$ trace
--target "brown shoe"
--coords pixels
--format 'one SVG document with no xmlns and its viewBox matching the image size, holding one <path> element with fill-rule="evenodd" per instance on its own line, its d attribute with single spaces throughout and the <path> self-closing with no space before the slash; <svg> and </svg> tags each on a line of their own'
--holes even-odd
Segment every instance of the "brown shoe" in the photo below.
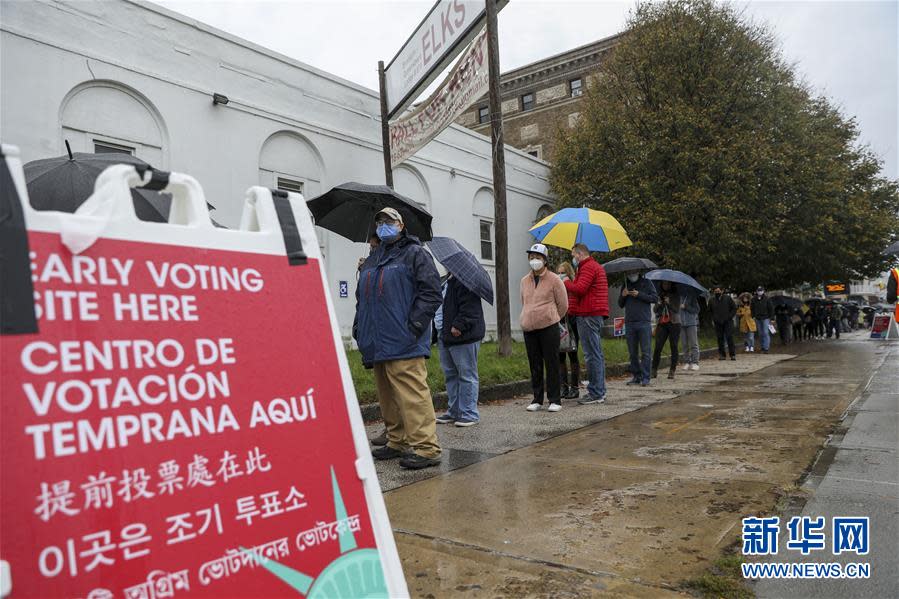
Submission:
<svg viewBox="0 0 899 599">
<path fill-rule="evenodd" d="M 432 467 L 439 466 L 441 462 L 440 458 L 429 458 L 415 454 L 407 456 L 400 460 L 400 466 L 405 469 L 413 470 L 417 470 Z"/>
<path fill-rule="evenodd" d="M 386 428 L 382 430 L 380 435 L 370 440 L 372 445 L 377 446 L 385 446 L 387 443 L 387 437 Z"/>
</svg>

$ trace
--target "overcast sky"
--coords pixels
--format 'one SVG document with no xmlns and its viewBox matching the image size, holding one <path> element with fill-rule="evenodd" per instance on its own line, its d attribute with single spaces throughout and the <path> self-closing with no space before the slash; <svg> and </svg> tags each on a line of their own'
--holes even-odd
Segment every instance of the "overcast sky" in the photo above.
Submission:
<svg viewBox="0 0 899 599">
<path fill-rule="evenodd" d="M 747 15 L 773 26 L 786 57 L 815 89 L 833 99 L 847 115 L 858 118 L 863 143 L 868 143 L 884 161 L 884 175 L 897 179 L 897 140 L 899 136 L 897 90 L 899 86 L 897 1 L 778 1 L 758 0 L 737 4 L 746 7 Z M 377 89 L 377 59 L 389 61 L 430 8 L 434 0 L 379 1 L 231 0 L 165 0 L 158 2 L 171 9 L 248 40 L 367 87 Z M 499 15 L 501 69 L 505 71 L 621 31 L 633 2 L 545 0 L 511 0 Z"/>
</svg>

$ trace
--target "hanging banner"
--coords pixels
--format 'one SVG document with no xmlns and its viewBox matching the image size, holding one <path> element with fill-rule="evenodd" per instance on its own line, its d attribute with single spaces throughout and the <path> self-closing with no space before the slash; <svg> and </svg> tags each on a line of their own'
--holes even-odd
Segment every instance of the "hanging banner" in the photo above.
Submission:
<svg viewBox="0 0 899 599">
<path fill-rule="evenodd" d="M 453 122 L 468 108 L 488 91 L 489 76 L 486 29 L 482 29 L 462 55 L 447 77 L 428 99 L 408 114 L 389 124 L 391 162 L 394 167 L 411 156 Z"/>
<path fill-rule="evenodd" d="M 87 216 L 32 211 L 24 199 L 38 332 L 0 336 L 2 396 L 0 403 L 0 556 L 11 575 L 12 597 L 67 597 L 144 599 L 161 597 L 408 596 L 371 457 L 327 285 L 311 218 L 300 194 L 275 195 L 264 187 L 250 189 L 240 230 L 212 229 L 200 186 L 190 177 L 171 172 L 167 190 L 173 194 L 172 214 L 191 215 L 178 225 L 144 223 L 134 217 L 129 188 L 141 184 L 141 176 L 131 166 L 117 165 L 100 174 Z"/>
</svg>

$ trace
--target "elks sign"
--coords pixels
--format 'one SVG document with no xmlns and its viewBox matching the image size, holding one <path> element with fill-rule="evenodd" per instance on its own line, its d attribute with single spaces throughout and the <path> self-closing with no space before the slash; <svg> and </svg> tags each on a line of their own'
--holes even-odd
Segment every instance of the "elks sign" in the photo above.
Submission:
<svg viewBox="0 0 899 599">
<path fill-rule="evenodd" d="M 391 163 L 394 167 L 411 156 L 448 126 L 475 101 L 487 92 L 489 82 L 486 29 L 482 29 L 465 51 L 447 78 L 429 98 L 407 115 L 389 124 L 391 159 Z"/>
<path fill-rule="evenodd" d="M 31 210 L 17 159 L 9 162 L 20 198 L 7 199 L 2 213 L 22 213 L 28 231 L 21 248 L 29 278 L 13 282 L 18 290 L 33 285 L 32 330 L 0 336 L 1 399 L 0 404 L 0 555 L 12 597 L 158 598 L 162 597 L 403 596 L 408 595 L 376 477 L 327 286 L 311 218 L 301 196 L 251 188 L 239 230 L 212 229 L 198 183 L 186 175 L 166 174 L 174 215 L 185 215 L 177 225 L 146 223 L 135 218 L 129 189 L 149 181 L 131 166 L 113 165 L 98 178 L 95 192 L 75 215 Z"/>
<path fill-rule="evenodd" d="M 487 0 L 438 0 L 397 54 L 385 68 L 385 82 L 388 117 L 393 116 L 408 106 L 452 61 L 466 44 L 472 40 L 483 23 Z M 501 9 L 508 0 L 497 1 L 497 10 Z"/>
</svg>

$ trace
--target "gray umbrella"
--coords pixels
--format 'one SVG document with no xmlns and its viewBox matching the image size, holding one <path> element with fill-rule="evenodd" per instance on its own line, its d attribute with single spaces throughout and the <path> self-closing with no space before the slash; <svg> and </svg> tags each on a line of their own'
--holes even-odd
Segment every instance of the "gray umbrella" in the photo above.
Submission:
<svg viewBox="0 0 899 599">
<path fill-rule="evenodd" d="M 606 263 L 603 266 L 607 274 L 612 274 L 637 271 L 642 271 L 656 269 L 657 265 L 649 259 L 632 257 L 621 257 Z"/>
<path fill-rule="evenodd" d="M 427 244 L 433 255 L 460 283 L 493 306 L 494 300 L 494 293 L 492 283 L 488 273 L 473 254 L 453 239 L 445 237 L 435 237 Z"/>
<path fill-rule="evenodd" d="M 890 255 L 899 255 L 899 241 L 897 241 L 892 244 L 886 249 L 885 254 Z"/>
<path fill-rule="evenodd" d="M 680 271 L 668 269 L 658 269 L 646 273 L 646 278 L 655 282 L 668 281 L 676 284 L 685 286 L 696 290 L 703 295 L 707 295 L 708 291 L 692 277 Z"/>
</svg>

